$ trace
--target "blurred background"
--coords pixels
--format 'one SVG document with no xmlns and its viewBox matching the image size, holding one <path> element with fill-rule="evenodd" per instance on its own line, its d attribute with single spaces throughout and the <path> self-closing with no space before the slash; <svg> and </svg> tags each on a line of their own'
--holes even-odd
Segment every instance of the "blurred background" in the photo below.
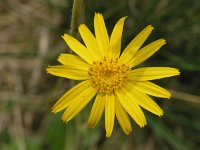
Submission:
<svg viewBox="0 0 200 150">
<path fill-rule="evenodd" d="M 70 88 L 68 79 L 62 79 L 47 74 L 45 68 L 49 65 L 59 64 L 56 60 L 60 53 L 70 51 L 61 37 L 64 33 L 69 33 L 71 19 L 73 0 L 1 0 L 0 3 L 0 150 L 103 150 L 169 150 L 196 150 L 200 148 L 200 46 L 199 42 L 200 38 L 200 0 L 109 0 L 105 1 L 99 0 L 84 0 L 81 23 L 85 23 L 93 31 L 93 19 L 95 11 L 103 13 L 109 33 L 111 33 L 112 29 L 119 18 L 124 16 L 128 16 L 124 28 L 122 44 L 123 49 L 130 41 L 133 37 L 149 24 L 153 25 L 155 29 L 144 45 L 160 38 L 165 38 L 168 43 L 152 57 L 140 66 L 170 66 L 175 68 L 179 68 L 181 72 L 181 76 L 155 81 L 160 85 L 166 88 L 172 92 L 172 97 L 170 100 L 155 98 L 156 102 L 162 107 L 165 113 L 162 118 L 157 117 L 144 110 L 148 124 L 145 128 L 141 129 L 132 121 L 134 131 L 128 136 L 124 134 L 116 121 L 113 135 L 108 139 L 105 138 L 104 124 L 104 119 L 93 129 L 87 128 L 87 122 L 92 103 L 85 109 L 74 119 L 67 124 L 63 123 L 60 119 L 62 113 L 56 114 L 51 113 L 51 108 L 58 98 Z"/>
</svg>

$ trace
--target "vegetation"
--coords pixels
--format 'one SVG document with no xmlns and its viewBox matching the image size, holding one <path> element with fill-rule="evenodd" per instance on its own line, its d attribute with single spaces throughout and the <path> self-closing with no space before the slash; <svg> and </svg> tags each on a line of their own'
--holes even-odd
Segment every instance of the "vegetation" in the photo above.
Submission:
<svg viewBox="0 0 200 150">
<path fill-rule="evenodd" d="M 125 25 L 123 35 L 122 47 L 126 46 L 136 34 L 149 24 L 153 25 L 155 29 L 146 43 L 153 41 L 159 38 L 165 38 L 168 43 L 152 57 L 142 64 L 144 66 L 168 66 L 181 69 L 181 76 L 155 81 L 172 92 L 172 97 L 170 100 L 154 98 L 164 110 L 164 116 L 161 118 L 155 116 L 146 111 L 148 125 L 144 128 L 139 128 L 132 120 L 133 132 L 128 136 L 124 134 L 116 122 L 112 136 L 108 139 L 105 138 L 104 123 L 103 118 L 99 125 L 93 129 L 87 128 L 87 122 L 92 103 L 70 122 L 66 124 L 60 120 L 61 113 L 56 115 L 51 112 L 51 108 L 58 98 L 70 88 L 71 83 L 66 79 L 62 79 L 46 74 L 45 68 L 50 64 L 57 64 L 56 59 L 61 52 L 69 52 L 69 49 L 61 37 L 65 32 L 70 33 L 70 28 L 73 0 L 47 0 L 43 1 L 39 0 L 32 1 L 28 0 L 5 0 L 0 2 L 0 102 L 0 149 L 5 150 L 41 150 L 45 149 L 56 150 L 103 150 L 108 150 L 112 149 L 121 150 L 129 150 L 133 149 L 140 150 L 166 150 L 170 149 L 179 150 L 195 150 L 199 148 L 200 130 L 200 78 L 200 46 L 199 42 L 200 36 L 200 15 L 199 11 L 200 5 L 200 0 L 141 0 L 111 0 L 107 1 L 97 0 L 84 0 L 82 13 L 82 18 L 80 23 L 84 23 L 92 29 L 94 13 L 99 12 L 103 13 L 109 33 L 118 19 L 124 16 L 128 16 Z M 76 33 L 74 36 L 80 36 Z"/>
</svg>

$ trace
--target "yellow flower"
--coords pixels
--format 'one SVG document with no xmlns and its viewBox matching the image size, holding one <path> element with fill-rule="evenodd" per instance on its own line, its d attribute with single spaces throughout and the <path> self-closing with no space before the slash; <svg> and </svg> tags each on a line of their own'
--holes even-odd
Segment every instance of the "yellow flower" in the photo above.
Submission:
<svg viewBox="0 0 200 150">
<path fill-rule="evenodd" d="M 150 80 L 159 79 L 179 75 L 180 73 L 178 69 L 167 67 L 147 67 L 136 69 L 135 67 L 147 59 L 162 47 L 166 43 L 164 39 L 159 39 L 141 48 L 141 47 L 153 29 L 151 25 L 148 26 L 139 33 L 127 46 L 121 54 L 121 40 L 123 27 L 126 17 L 121 18 L 116 24 L 113 30 L 110 38 L 109 38 L 102 14 L 96 13 L 94 19 L 94 23 L 95 37 L 91 32 L 84 24 L 80 25 L 78 29 L 81 36 L 85 44 L 84 46 L 74 38 L 67 34 L 64 34 L 63 38 L 68 45 L 78 56 L 70 54 L 61 54 L 57 60 L 63 65 L 51 66 L 47 67 L 47 72 L 53 75 L 75 80 L 82 80 L 82 82 L 76 85 L 62 96 L 52 108 L 52 112 L 56 113 L 65 109 L 61 119 L 66 122 L 70 121 L 77 114 L 95 97 L 92 109 L 89 118 L 88 124 L 92 129 L 98 122 L 105 110 L 105 123 L 106 137 L 110 137 L 113 130 L 115 115 L 121 127 L 125 134 L 129 134 L 132 130 L 131 124 L 129 119 L 129 115 L 140 127 L 144 127 L 147 123 L 141 107 L 156 115 L 161 116 L 163 115 L 163 110 L 147 95 L 164 98 L 170 98 L 170 93 L 165 89 L 149 81 Z"/>
</svg>

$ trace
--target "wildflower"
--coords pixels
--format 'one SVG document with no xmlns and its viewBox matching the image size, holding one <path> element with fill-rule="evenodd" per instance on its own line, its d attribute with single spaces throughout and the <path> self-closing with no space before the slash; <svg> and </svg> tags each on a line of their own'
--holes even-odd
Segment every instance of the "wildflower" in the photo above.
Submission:
<svg viewBox="0 0 200 150">
<path fill-rule="evenodd" d="M 67 34 L 64 34 L 63 38 L 68 45 L 77 55 L 67 54 L 61 54 L 57 60 L 63 65 L 51 66 L 47 67 L 47 72 L 53 75 L 63 77 L 74 80 L 81 80 L 83 81 L 72 88 L 62 96 L 52 108 L 52 112 L 56 113 L 65 110 L 62 116 L 63 121 L 68 122 L 84 108 L 93 98 L 95 98 L 88 122 L 89 127 L 93 128 L 99 121 L 104 111 L 105 111 L 105 121 L 106 137 L 110 137 L 113 130 L 115 115 L 121 127 L 125 134 L 129 134 L 132 130 L 131 124 L 129 119 L 129 115 L 140 127 L 144 127 L 147 123 L 141 107 L 158 116 L 163 116 L 163 110 L 147 95 L 164 98 L 170 98 L 170 93 L 165 89 L 149 81 L 173 76 L 180 74 L 178 69 L 167 67 L 147 67 L 136 69 L 135 67 L 147 59 L 162 47 L 166 43 L 164 39 L 159 39 L 141 48 L 141 47 L 154 28 L 150 25 L 148 26 L 139 33 L 127 46 L 121 54 L 121 40 L 123 27 L 126 17 L 121 18 L 116 24 L 113 30 L 110 38 L 109 38 L 102 14 L 96 13 L 94 19 L 95 37 L 91 32 L 84 24 L 80 25 L 78 29 L 81 36 L 85 44 L 84 46 L 74 38 Z"/>
</svg>

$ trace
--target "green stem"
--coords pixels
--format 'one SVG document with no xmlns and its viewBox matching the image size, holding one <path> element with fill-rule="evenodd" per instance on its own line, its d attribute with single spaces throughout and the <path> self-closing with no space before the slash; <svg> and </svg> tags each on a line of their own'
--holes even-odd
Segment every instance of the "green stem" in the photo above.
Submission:
<svg viewBox="0 0 200 150">
<path fill-rule="evenodd" d="M 73 36 L 75 36 L 77 32 L 77 29 L 83 16 L 82 10 L 83 8 L 83 0 L 74 0 L 72 11 L 71 26 L 70 34 Z"/>
<path fill-rule="evenodd" d="M 66 150 L 75 149 L 79 149 L 80 144 L 80 140 L 82 136 L 81 129 L 81 122 L 80 117 L 82 116 L 76 116 L 75 121 L 75 126 L 71 126 L 71 128 L 68 127 L 66 130 L 66 137 L 65 148 Z M 74 0 L 73 4 L 72 13 L 71 22 L 71 26 L 70 35 L 74 37 L 78 36 L 77 35 L 77 29 L 84 17 L 83 4 L 83 0 Z M 75 85 L 75 81 L 70 80 L 69 82 L 69 86 L 72 87 Z M 72 143 L 71 143 L 67 140 L 72 139 L 70 140 L 74 142 Z M 72 51 L 69 52 L 72 53 Z"/>
</svg>

